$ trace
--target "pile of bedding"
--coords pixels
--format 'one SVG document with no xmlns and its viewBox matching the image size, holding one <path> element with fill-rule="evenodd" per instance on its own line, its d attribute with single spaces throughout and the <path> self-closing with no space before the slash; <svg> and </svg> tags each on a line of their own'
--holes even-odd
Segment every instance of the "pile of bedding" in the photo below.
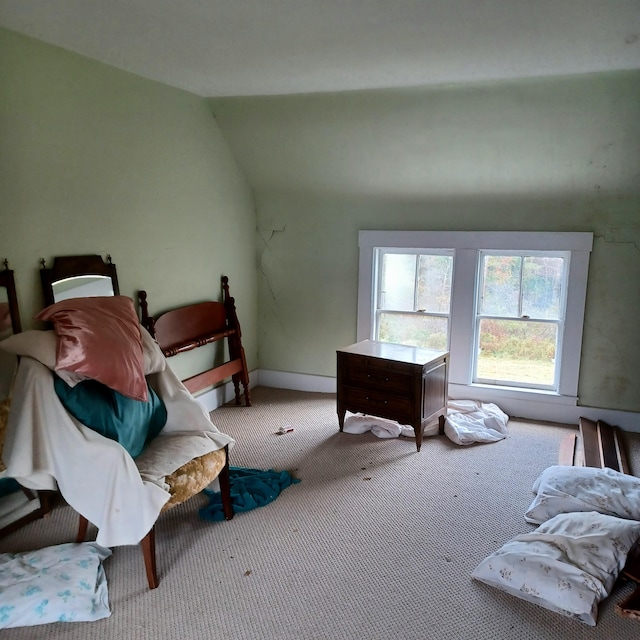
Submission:
<svg viewBox="0 0 640 640">
<path fill-rule="evenodd" d="M 483 403 L 471 400 L 448 400 L 444 432 L 449 439 L 456 444 L 461 445 L 496 442 L 503 439 L 507 436 L 507 425 L 509 418 L 497 405 L 489 403 Z M 358 414 L 349 416 L 344 420 L 343 432 L 354 434 L 361 434 L 369 431 L 380 438 L 415 437 L 414 427 L 400 424 L 395 421 L 374 416 Z M 425 427 L 423 433 L 425 437 L 439 435 L 439 425 L 437 421 Z"/>
<path fill-rule="evenodd" d="M 68 504 L 98 528 L 97 543 L 106 547 L 139 543 L 150 530 L 170 495 L 163 479 L 193 458 L 234 444 L 234 440 L 213 426 L 204 407 L 196 401 L 169 367 L 158 345 L 138 322 L 131 299 L 117 296 L 103 299 L 92 298 L 68 300 L 48 307 L 40 319 L 54 321 L 55 331 L 25 331 L 0 342 L 0 347 L 21 357 L 15 381 L 3 458 L 9 475 L 26 487 L 35 490 L 59 490 Z M 103 405 L 117 407 L 105 420 L 105 413 L 95 416 L 96 396 L 90 396 L 89 403 L 73 402 L 96 382 L 109 388 Z M 145 420 L 155 420 L 150 432 L 148 421 L 141 434 L 132 437 L 130 429 L 132 422 L 131 405 L 147 403 Z M 104 322 L 106 311 L 113 311 L 112 322 Z M 121 394 L 117 402 L 111 391 Z M 95 423 L 91 428 L 80 419 Z M 57 324 L 54 310 L 60 311 Z M 56 384 L 56 375 L 63 381 Z"/>
<path fill-rule="evenodd" d="M 636 549 L 640 538 L 640 478 L 604 468 L 552 466 L 545 470 L 534 483 L 532 490 L 535 497 L 524 515 L 527 522 L 539 525 L 533 532 L 516 536 L 480 563 L 472 573 L 473 578 L 521 599 L 592 626 L 596 626 L 599 603 L 609 595 L 630 554 Z"/>
<path fill-rule="evenodd" d="M 107 582 L 102 562 L 111 555 L 111 551 L 95 543 L 64 544 L 33 551 L 13 554 L 0 554 L 0 591 L 2 598 L 0 605 L 0 629 L 7 628 L 39 625 L 56 622 L 70 622 L 93 621 L 110 616 Z"/>
</svg>

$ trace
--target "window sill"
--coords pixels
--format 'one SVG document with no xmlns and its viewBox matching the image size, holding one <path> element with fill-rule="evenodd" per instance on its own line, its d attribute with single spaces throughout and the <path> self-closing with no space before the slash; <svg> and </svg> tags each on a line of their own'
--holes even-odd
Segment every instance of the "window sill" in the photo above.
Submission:
<svg viewBox="0 0 640 640">
<path fill-rule="evenodd" d="M 577 406 L 578 402 L 577 396 L 565 396 L 552 391 L 526 389 L 495 385 L 477 384 L 462 385 L 449 382 L 449 396 L 453 399 L 471 399 L 486 402 L 492 402 L 499 404 L 501 400 L 515 400 L 572 406 Z"/>
</svg>

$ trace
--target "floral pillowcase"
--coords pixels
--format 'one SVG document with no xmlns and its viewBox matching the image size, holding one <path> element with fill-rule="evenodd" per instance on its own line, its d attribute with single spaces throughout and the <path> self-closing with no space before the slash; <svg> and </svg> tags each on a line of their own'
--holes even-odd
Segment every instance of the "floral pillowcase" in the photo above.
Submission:
<svg viewBox="0 0 640 640">
<path fill-rule="evenodd" d="M 532 489 L 535 496 L 525 515 L 525 520 L 530 523 L 540 524 L 561 513 L 584 512 L 596 511 L 604 514 L 632 520 L 640 520 L 640 478 L 606 468 L 563 466 L 558 465 L 547 468 L 536 480 Z"/>
<path fill-rule="evenodd" d="M 54 622 L 92 621 L 110 616 L 106 578 L 102 561 L 112 554 L 110 550 L 92 542 L 62 544 L 34 551 L 15 554 L 4 553 L 0 555 L 0 629 L 5 628 L 37 625 Z"/>
<path fill-rule="evenodd" d="M 623 519 L 594 512 L 560 514 L 550 519 L 533 532 L 517 536 L 480 563 L 472 573 L 473 578 L 521 599 L 593 626 L 596 624 L 598 603 L 609 594 L 617 577 L 624 566 L 628 554 L 640 537 L 640 522 Z"/>
</svg>

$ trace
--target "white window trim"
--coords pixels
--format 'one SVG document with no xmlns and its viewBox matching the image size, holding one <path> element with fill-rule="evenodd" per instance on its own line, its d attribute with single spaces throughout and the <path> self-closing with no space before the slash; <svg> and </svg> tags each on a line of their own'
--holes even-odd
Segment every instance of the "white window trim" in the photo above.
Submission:
<svg viewBox="0 0 640 640">
<path fill-rule="evenodd" d="M 376 231 L 364 230 L 359 232 L 359 272 L 357 326 L 357 340 L 372 339 L 373 304 L 375 287 L 374 256 L 375 248 L 442 249 L 455 249 L 453 281 L 451 327 L 451 356 L 449 372 L 449 397 L 499 402 L 499 398 L 535 400 L 571 405 L 578 405 L 578 384 L 589 259 L 593 243 L 593 234 L 589 232 L 487 232 Z M 565 325 L 561 358 L 562 366 L 557 393 L 541 390 L 531 390 L 472 383 L 470 362 L 473 346 L 474 305 L 477 283 L 475 275 L 479 250 L 549 251 L 571 251 L 568 277 Z"/>
<path fill-rule="evenodd" d="M 539 256 L 539 255 L 562 258 L 567 268 L 563 268 L 562 297 L 560 304 L 563 311 L 561 318 L 549 320 L 555 323 L 558 328 L 558 335 L 556 363 L 560 365 L 555 367 L 553 384 L 532 386 L 533 389 L 556 391 L 559 386 L 559 373 L 562 369 L 562 361 L 563 353 L 562 346 L 565 327 L 565 313 L 571 258 L 571 251 L 537 251 L 529 249 L 524 252 L 518 251 L 482 250 L 478 251 L 478 271 L 477 275 L 478 281 L 478 288 L 476 292 L 474 331 L 477 343 L 479 343 L 478 326 L 479 319 L 482 315 L 479 310 L 481 294 L 481 290 L 484 285 L 482 264 L 483 256 L 492 255 Z M 473 375 L 477 366 L 478 344 L 475 344 L 473 353 L 475 362 L 471 362 L 472 372 L 472 377 L 475 384 L 481 384 L 486 383 L 495 386 L 495 382 L 484 381 Z M 506 381 L 503 385 L 523 388 L 527 388 L 526 383 L 518 383 L 510 384 Z M 532 318 L 536 321 L 547 321 L 543 318 Z"/>
<path fill-rule="evenodd" d="M 372 337 L 377 334 L 378 330 L 379 314 L 383 311 L 389 311 L 386 309 L 381 309 L 378 305 L 380 293 L 380 282 L 372 281 L 374 294 L 372 300 L 372 315 L 371 317 L 372 323 L 370 332 Z M 426 312 L 423 316 L 446 318 L 448 323 L 450 323 L 452 309 L 450 304 L 447 312 Z M 404 247 L 396 249 L 392 249 L 385 247 L 385 253 L 411 253 L 417 256 L 421 255 L 421 250 L 415 250 Z M 455 252 L 450 249 L 445 250 L 435 249 L 430 249 L 427 255 L 439 255 L 451 257 L 453 262 L 455 262 L 454 257 Z M 405 310 L 399 312 L 412 314 L 417 316 L 418 312 Z M 379 247 L 374 248 L 372 265 L 375 264 L 375 249 L 381 249 Z M 452 283 L 453 281 L 453 273 L 452 275 Z"/>
</svg>

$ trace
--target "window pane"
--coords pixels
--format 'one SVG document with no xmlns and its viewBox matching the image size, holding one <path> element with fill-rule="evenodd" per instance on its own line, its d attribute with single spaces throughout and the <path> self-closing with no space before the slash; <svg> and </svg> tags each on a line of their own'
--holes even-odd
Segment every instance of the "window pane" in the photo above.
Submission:
<svg viewBox="0 0 640 640">
<path fill-rule="evenodd" d="M 476 379 L 546 386 L 553 386 L 555 379 L 555 371 L 557 336 L 557 327 L 555 323 L 509 320 L 481 319 L 479 330 L 479 346 Z"/>
<path fill-rule="evenodd" d="M 436 317 L 420 314 L 406 314 L 388 313 L 382 312 L 379 317 L 379 324 L 378 341 L 394 343 L 439 350 L 446 350 L 448 341 L 448 319 L 443 317 Z"/>
<path fill-rule="evenodd" d="M 519 317 L 520 272 L 521 256 L 484 256 L 483 263 L 483 286 L 480 313 L 484 315 L 493 315 L 511 317 Z"/>
<path fill-rule="evenodd" d="M 433 313 L 450 313 L 451 284 L 453 260 L 452 256 L 436 255 L 419 255 L 418 267 L 417 310 L 425 311 Z"/>
<path fill-rule="evenodd" d="M 386 253 L 383 257 L 379 300 L 378 298 L 378 309 L 390 309 L 404 311 L 414 311 L 416 255 Z"/>
<path fill-rule="evenodd" d="M 564 264 L 563 257 L 554 257 L 531 256 L 524 258 L 523 273 L 523 289 L 522 314 L 533 318 L 550 319 L 558 319 L 560 314 L 562 279 Z"/>
</svg>

